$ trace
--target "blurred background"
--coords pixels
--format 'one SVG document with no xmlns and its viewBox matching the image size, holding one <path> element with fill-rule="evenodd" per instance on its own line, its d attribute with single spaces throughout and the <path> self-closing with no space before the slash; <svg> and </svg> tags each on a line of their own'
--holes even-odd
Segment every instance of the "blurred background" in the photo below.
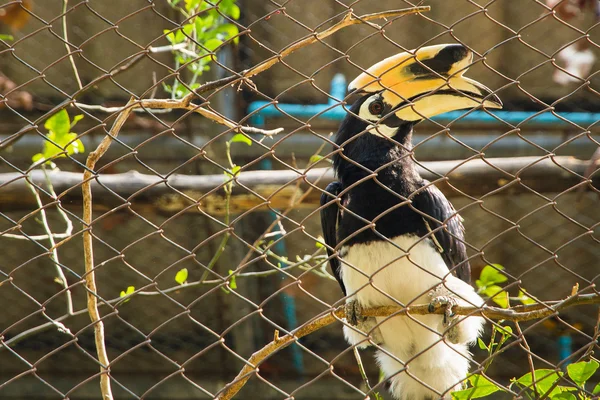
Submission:
<svg viewBox="0 0 600 400">
<path fill-rule="evenodd" d="M 415 157 L 426 166 L 462 165 L 468 160 L 486 160 L 487 169 L 462 181 L 459 173 L 441 186 L 464 219 L 474 281 L 485 264 L 504 265 L 509 293 L 516 297 L 520 285 L 540 301 L 567 298 L 576 283 L 582 293 L 593 293 L 600 269 L 598 182 L 586 184 L 596 168 L 600 112 L 598 1 L 427 0 L 419 4 L 394 0 L 343 0 L 235 1 L 99 0 L 0 0 L 0 363 L 0 399 L 99 399 L 99 369 L 85 297 L 80 184 L 69 175 L 50 174 L 63 211 L 74 227 L 69 240 L 57 239 L 58 258 L 71 292 L 74 313 L 59 320 L 71 333 L 48 321 L 66 315 L 64 282 L 58 277 L 48 240 L 14 238 L 9 235 L 45 235 L 44 220 L 56 234 L 65 232 L 67 224 L 42 177 L 35 182 L 46 216 L 24 183 L 36 153 L 44 154 L 50 128 L 44 124 L 66 104 L 69 117 L 84 116 L 72 129 L 84 149 L 53 160 L 60 173 L 83 173 L 86 157 L 106 135 L 117 114 L 109 108 L 123 106 L 131 97 L 179 99 L 200 84 L 232 75 L 280 53 L 282 49 L 341 20 L 351 6 L 356 15 L 421 5 L 431 5 L 431 12 L 377 22 L 382 28 L 361 24 L 343 29 L 318 43 L 302 48 L 251 80 L 202 94 L 212 109 L 231 120 L 262 129 L 285 129 L 273 138 L 252 134 L 250 144 L 235 140 L 231 130 L 190 111 L 133 113 L 97 167 L 101 177 L 114 174 L 120 179 L 96 187 L 93 228 L 97 286 L 104 319 L 115 399 L 179 399 L 210 398 L 237 374 L 249 356 L 272 339 L 274 330 L 290 330 L 328 309 L 343 297 L 337 283 L 322 273 L 307 272 L 295 260 L 323 254 L 316 242 L 321 231 L 318 212 L 319 187 L 265 178 L 249 186 L 236 184 L 228 213 L 223 173 L 236 165 L 244 172 L 259 170 L 293 171 L 328 167 L 332 136 L 345 113 L 342 103 L 347 83 L 375 62 L 399 52 L 431 44 L 462 42 L 476 53 L 468 75 L 494 90 L 505 104 L 501 113 L 463 112 L 419 124 L 415 130 Z M 353 355 L 343 339 L 341 323 L 336 323 L 273 355 L 237 396 L 241 399 L 361 399 L 362 381 Z M 560 368 L 596 340 L 597 306 L 571 308 L 558 318 L 521 324 L 538 368 Z M 519 340 L 512 340 L 487 373 L 504 384 L 528 371 L 527 351 Z M 213 61 L 191 62 L 189 36 L 217 30 L 203 51 L 217 50 Z M 517 174 L 507 174 L 494 165 L 495 158 L 509 158 L 526 166 Z M 195 176 L 200 186 L 163 183 L 177 174 Z M 377 381 L 377 367 L 370 350 L 362 356 L 373 383 Z M 279 201 L 267 207 L 262 194 L 280 193 Z M 555 156 L 559 159 L 534 172 L 529 167 Z M 130 285 L 142 294 L 121 300 Z M 486 351 L 473 347 L 475 360 L 484 360 Z M 185 268 L 185 280 L 175 278 Z"/>
</svg>

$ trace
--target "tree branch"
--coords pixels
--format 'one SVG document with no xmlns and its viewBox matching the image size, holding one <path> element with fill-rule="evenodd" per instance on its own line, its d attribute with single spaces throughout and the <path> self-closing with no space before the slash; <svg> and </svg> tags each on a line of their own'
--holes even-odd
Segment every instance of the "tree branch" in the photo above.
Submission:
<svg viewBox="0 0 600 400">
<path fill-rule="evenodd" d="M 263 61 L 255 66 L 245 70 L 235 75 L 203 84 L 192 93 L 186 96 L 193 98 L 196 94 L 200 94 L 232 84 L 240 80 L 245 80 L 266 70 L 297 50 L 322 40 L 340 30 L 349 26 L 367 22 L 378 19 L 393 18 L 422 12 L 426 12 L 430 10 L 431 6 L 421 6 L 406 9 L 394 10 L 363 15 L 355 18 L 351 9 L 342 20 L 324 31 L 307 36 L 292 44 L 284 49 L 275 56 Z"/>
<path fill-rule="evenodd" d="M 330 310 L 282 337 L 276 336 L 274 340 L 253 354 L 235 378 L 217 396 L 217 400 L 228 400 L 234 397 L 254 374 L 259 372 L 260 363 L 275 352 L 296 341 L 300 338 L 317 331 L 345 317 L 345 305 Z M 593 304 L 600 304 L 600 294 L 578 294 L 559 301 L 551 301 L 541 304 L 521 305 L 506 309 L 488 306 L 478 307 L 467 307 L 459 306 L 453 307 L 453 312 L 458 315 L 469 316 L 482 316 L 491 320 L 526 321 L 554 316 L 564 309 L 575 306 Z M 429 305 L 418 305 L 405 307 L 395 306 L 386 306 L 362 309 L 361 316 L 366 317 L 384 317 L 414 315 L 441 314 L 445 313 L 445 306 L 437 304 L 432 310 Z"/>
<path fill-rule="evenodd" d="M 131 98 L 124 111 L 119 114 L 114 123 L 109 133 L 101 142 L 96 149 L 89 154 L 86 161 L 86 169 L 83 175 L 82 191 L 83 201 L 83 222 L 85 226 L 83 233 L 83 244 L 85 267 L 85 276 L 87 292 L 87 307 L 91 320 L 94 325 L 95 343 L 99 361 L 101 365 L 100 385 L 103 400 L 113 400 L 109 372 L 109 361 L 105 343 L 104 325 L 98 310 L 97 293 L 95 278 L 93 254 L 92 221 L 92 190 L 91 183 L 94 176 L 94 169 L 97 162 L 108 149 L 113 139 L 117 137 L 120 130 L 124 124 L 132 110 L 130 106 L 135 102 L 135 98 Z"/>
<path fill-rule="evenodd" d="M 260 134 L 266 136 L 273 136 L 284 130 L 280 128 L 270 130 L 266 130 L 254 127 L 240 125 L 218 113 L 190 102 L 192 98 L 187 96 L 180 100 L 164 99 L 146 99 L 140 100 L 125 107 L 106 107 L 98 105 L 91 105 L 77 102 L 73 104 L 81 109 L 94 110 L 109 113 L 122 113 L 126 108 L 130 108 L 134 111 L 141 109 L 142 112 L 159 113 L 171 112 L 174 109 L 182 109 L 191 111 L 199 114 L 234 131 L 249 134 Z"/>
<path fill-rule="evenodd" d="M 78 90 L 82 90 L 83 86 L 80 78 L 78 70 L 76 65 L 69 45 L 68 38 L 67 12 L 68 0 L 63 0 L 62 17 L 64 43 L 68 56 L 69 61 L 73 70 L 74 76 L 78 86 Z"/>
</svg>

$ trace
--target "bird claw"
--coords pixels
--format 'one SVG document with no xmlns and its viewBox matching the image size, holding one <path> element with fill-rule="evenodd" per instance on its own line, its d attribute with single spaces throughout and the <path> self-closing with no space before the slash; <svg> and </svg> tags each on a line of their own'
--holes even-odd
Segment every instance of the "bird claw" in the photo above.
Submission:
<svg viewBox="0 0 600 400">
<path fill-rule="evenodd" d="M 362 307 L 359 302 L 355 300 L 351 300 L 345 304 L 345 309 L 346 319 L 349 324 L 353 326 L 357 326 L 360 322 L 364 322 L 366 318 L 362 316 Z"/>
<path fill-rule="evenodd" d="M 457 301 L 454 297 L 442 295 L 436 296 L 437 292 L 431 292 L 430 297 L 432 298 L 428 308 L 429 312 L 433 312 L 437 306 L 445 306 L 443 321 L 444 326 L 450 326 L 457 316 L 458 315 L 453 312 L 453 308 L 458 305 Z"/>
<path fill-rule="evenodd" d="M 363 308 L 359 302 L 355 300 L 350 300 L 345 305 L 346 322 L 353 327 L 352 331 L 357 330 L 361 332 L 360 338 L 360 342 L 364 342 L 365 336 L 369 336 L 369 343 L 377 345 L 383 343 L 383 338 L 380 331 L 378 322 L 375 317 L 366 317 L 362 315 Z M 365 347 L 370 344 L 363 345 L 358 347 Z"/>
</svg>

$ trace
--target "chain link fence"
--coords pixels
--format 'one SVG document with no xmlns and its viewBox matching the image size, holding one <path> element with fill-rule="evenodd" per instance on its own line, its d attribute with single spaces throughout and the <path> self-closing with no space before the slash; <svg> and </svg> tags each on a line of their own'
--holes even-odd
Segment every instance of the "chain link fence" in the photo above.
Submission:
<svg viewBox="0 0 600 400">
<path fill-rule="evenodd" d="M 360 351 L 344 339 L 343 326 L 348 327 L 344 296 L 329 266 L 330 259 L 343 259 L 342 249 L 326 245 L 322 236 L 320 198 L 334 178 L 330 160 L 343 152 L 333 136 L 356 98 L 345 92 L 350 81 L 387 56 L 444 43 L 459 43 L 474 54 L 467 75 L 491 88 L 503 103 L 503 110 L 471 109 L 427 118 L 415 127 L 411 154 L 422 176 L 441 189 L 463 218 L 473 286 L 486 301 L 484 306 L 458 308 L 458 314 L 485 316 L 484 334 L 471 347 L 471 372 L 431 398 L 521 398 L 592 399 L 599 392 L 596 356 L 600 326 L 597 283 L 600 259 L 598 177 L 600 103 L 598 66 L 600 1 L 592 0 L 467 0 L 414 2 L 389 0 L 213 0 L 0 0 L 0 365 L 0 399 L 189 399 L 194 398 L 285 399 L 391 399 L 392 377 L 381 377 L 375 354 L 383 345 L 372 342 Z M 415 322 L 426 313 L 445 313 L 413 298 L 407 304 L 395 300 L 376 305 L 393 307 L 377 314 L 379 325 L 403 318 Z M 399 361 L 399 371 L 424 386 L 429 384 L 409 372 L 429 349 Z M 351 212 L 341 195 L 330 200 L 345 213 Z M 447 335 L 439 331 L 438 343 L 447 343 Z"/>
</svg>

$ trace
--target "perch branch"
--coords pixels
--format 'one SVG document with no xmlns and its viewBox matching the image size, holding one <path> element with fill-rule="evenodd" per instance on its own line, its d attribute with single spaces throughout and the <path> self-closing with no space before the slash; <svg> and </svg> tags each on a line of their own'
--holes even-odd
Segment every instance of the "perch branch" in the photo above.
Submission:
<svg viewBox="0 0 600 400">
<path fill-rule="evenodd" d="M 277 338 L 253 354 L 232 382 L 227 385 L 217 397 L 218 400 L 228 400 L 234 397 L 254 374 L 258 373 L 260 363 L 276 351 L 285 347 L 303 337 L 329 325 L 345 317 L 345 306 L 340 306 L 283 336 Z M 453 311 L 458 315 L 471 316 L 479 315 L 491 320 L 524 321 L 544 318 L 555 315 L 564 309 L 574 306 L 593 304 L 600 304 L 600 294 L 593 293 L 570 296 L 564 300 L 546 302 L 542 304 L 521 305 L 505 309 L 497 307 L 483 306 L 484 307 L 460 306 L 454 307 Z M 366 317 L 382 317 L 408 315 L 442 314 L 446 311 L 444 306 L 438 305 L 432 309 L 427 305 L 417 305 L 408 307 L 392 306 L 386 306 L 362 309 L 361 316 Z"/>
<path fill-rule="evenodd" d="M 255 66 L 245 70 L 235 75 L 210 82 L 204 84 L 194 91 L 196 93 L 191 93 L 186 96 L 192 98 L 197 94 L 220 88 L 233 83 L 239 80 L 245 80 L 262 72 L 270 68 L 281 60 L 299 49 L 320 41 L 342 29 L 350 26 L 367 22 L 379 19 L 398 17 L 421 12 L 426 12 L 430 10 L 430 6 L 421 6 L 406 9 L 394 10 L 363 15 L 355 18 L 351 9 L 342 20 L 329 28 L 319 33 L 315 33 L 300 40 L 287 47 L 275 56 L 263 61 Z"/>
<path fill-rule="evenodd" d="M 109 133 L 101 142 L 96 149 L 89 154 L 86 161 L 86 169 L 83 175 L 82 191 L 83 199 L 83 221 L 86 228 L 83 233 L 83 245 L 86 276 L 85 276 L 87 292 L 87 308 L 91 319 L 94 324 L 95 343 L 99 361 L 101 365 L 100 370 L 101 372 L 100 383 L 103 400 L 113 400 L 109 372 L 109 361 L 105 344 L 104 325 L 98 310 L 97 293 L 95 278 L 93 254 L 92 221 L 92 190 L 91 183 L 94 176 L 93 172 L 97 162 L 108 149 L 112 141 L 118 134 L 131 112 L 132 107 L 126 107 L 124 111 L 119 114 L 114 123 Z M 132 104 L 135 100 L 133 98 L 129 101 L 128 106 Z"/>
</svg>

